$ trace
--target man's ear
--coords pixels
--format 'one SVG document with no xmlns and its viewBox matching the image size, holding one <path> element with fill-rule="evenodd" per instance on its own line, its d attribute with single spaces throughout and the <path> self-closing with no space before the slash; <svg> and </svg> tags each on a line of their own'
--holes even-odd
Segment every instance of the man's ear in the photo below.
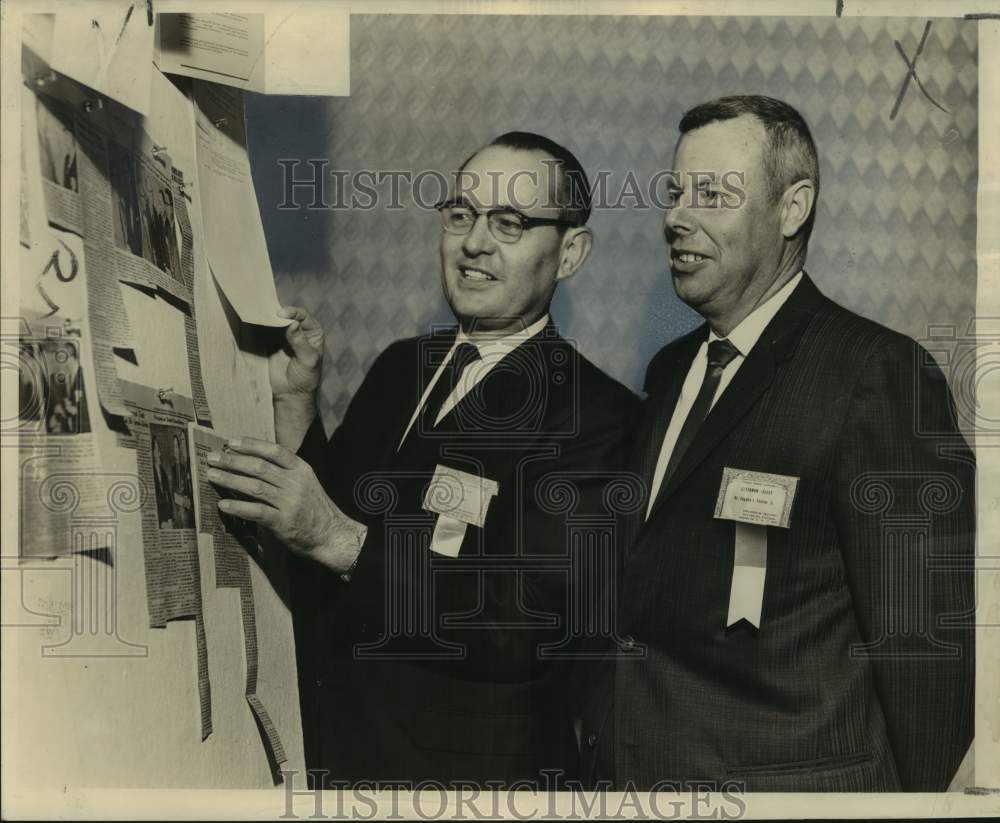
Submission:
<svg viewBox="0 0 1000 823">
<path fill-rule="evenodd" d="M 782 234 L 787 240 L 795 236 L 808 219 L 812 211 L 815 198 L 815 188 L 813 182 L 808 179 L 803 179 L 791 185 L 785 192 L 782 199 L 781 224 Z"/>
<path fill-rule="evenodd" d="M 579 270 L 588 258 L 593 245 L 593 238 L 591 230 L 586 227 L 568 228 L 563 238 L 561 246 L 561 256 L 556 280 L 568 279 Z"/>
</svg>

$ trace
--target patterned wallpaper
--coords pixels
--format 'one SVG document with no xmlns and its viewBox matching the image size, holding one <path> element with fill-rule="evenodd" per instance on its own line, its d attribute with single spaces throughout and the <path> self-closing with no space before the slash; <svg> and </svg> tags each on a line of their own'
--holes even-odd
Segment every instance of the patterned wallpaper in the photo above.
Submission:
<svg viewBox="0 0 1000 823">
<path fill-rule="evenodd" d="M 247 98 L 248 131 L 258 197 L 281 299 L 309 307 L 326 326 L 328 343 L 322 406 L 328 430 L 338 422 L 371 361 L 391 340 L 419 333 L 451 317 L 439 291 L 437 214 L 415 207 L 404 185 L 400 201 L 408 208 L 282 210 L 282 159 L 324 158 L 337 170 L 452 170 L 491 136 L 513 128 L 541 132 L 572 148 L 592 176 L 604 169 L 613 194 L 631 171 L 640 182 L 669 167 L 679 117 L 686 108 L 721 94 L 757 92 L 784 98 L 805 113 L 820 151 L 822 188 L 807 267 L 824 292 L 848 307 L 920 339 L 931 324 L 957 324 L 960 337 L 974 312 L 976 287 L 977 33 L 975 22 L 934 19 L 916 61 L 915 71 L 894 117 L 892 112 L 926 29 L 925 19 L 579 17 L 352 15 L 350 98 Z M 660 230 L 662 214 L 625 199 L 625 208 L 594 213 L 595 250 L 585 268 L 558 290 L 552 311 L 562 330 L 590 359 L 633 388 L 639 388 L 647 361 L 661 345 L 692 327 L 698 318 L 673 295 Z"/>
</svg>

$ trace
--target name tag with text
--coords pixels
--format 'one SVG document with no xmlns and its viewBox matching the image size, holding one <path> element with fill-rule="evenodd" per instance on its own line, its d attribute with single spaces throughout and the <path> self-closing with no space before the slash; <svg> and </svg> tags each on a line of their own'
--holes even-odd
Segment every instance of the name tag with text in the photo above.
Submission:
<svg viewBox="0 0 1000 823">
<path fill-rule="evenodd" d="M 498 485 L 495 481 L 445 466 L 438 465 L 426 492 L 422 505 L 425 510 L 454 519 L 469 525 L 483 527 L 491 499 L 498 493 Z"/>
<path fill-rule="evenodd" d="M 791 511 L 799 478 L 790 476 L 730 468 L 725 467 L 714 514 L 715 518 L 755 525 L 789 528 Z"/>
</svg>

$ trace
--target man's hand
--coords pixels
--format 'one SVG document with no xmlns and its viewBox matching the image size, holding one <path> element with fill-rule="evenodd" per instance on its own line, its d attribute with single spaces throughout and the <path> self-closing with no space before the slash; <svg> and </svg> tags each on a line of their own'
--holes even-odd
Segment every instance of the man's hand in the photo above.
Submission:
<svg viewBox="0 0 1000 823">
<path fill-rule="evenodd" d="M 279 316 L 292 319 L 292 323 L 286 328 L 285 337 L 286 345 L 269 357 L 269 375 L 273 396 L 302 395 L 311 399 L 320 382 L 324 347 L 324 332 L 319 323 L 302 308 L 288 306 L 279 309 Z"/>
<path fill-rule="evenodd" d="M 253 498 L 248 500 L 221 499 L 218 506 L 222 512 L 263 525 L 295 553 L 310 557 L 341 575 L 354 565 L 367 528 L 345 516 L 326 494 L 310 466 L 304 461 L 281 446 L 270 442 L 245 437 L 229 440 L 227 451 L 208 454 L 209 479 L 214 485 Z"/>
<path fill-rule="evenodd" d="M 286 329 L 284 346 L 269 357 L 269 376 L 273 397 L 276 441 L 292 451 L 298 449 L 317 414 L 316 391 L 321 380 L 324 339 L 323 328 L 303 308 L 283 307 L 278 311 L 280 316 L 293 319 Z"/>
</svg>

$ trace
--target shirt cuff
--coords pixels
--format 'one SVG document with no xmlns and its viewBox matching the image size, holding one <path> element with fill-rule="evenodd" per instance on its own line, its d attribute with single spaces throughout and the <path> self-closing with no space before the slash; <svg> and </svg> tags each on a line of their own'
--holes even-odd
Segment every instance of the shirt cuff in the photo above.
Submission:
<svg viewBox="0 0 1000 823">
<path fill-rule="evenodd" d="M 353 551 L 353 559 L 348 569 L 339 575 L 341 580 L 346 583 L 350 582 L 352 576 L 359 562 L 362 547 L 368 531 L 368 527 L 355 521 L 348 519 L 342 532 L 341 537 L 349 547 L 345 547 L 345 554 Z"/>
</svg>

